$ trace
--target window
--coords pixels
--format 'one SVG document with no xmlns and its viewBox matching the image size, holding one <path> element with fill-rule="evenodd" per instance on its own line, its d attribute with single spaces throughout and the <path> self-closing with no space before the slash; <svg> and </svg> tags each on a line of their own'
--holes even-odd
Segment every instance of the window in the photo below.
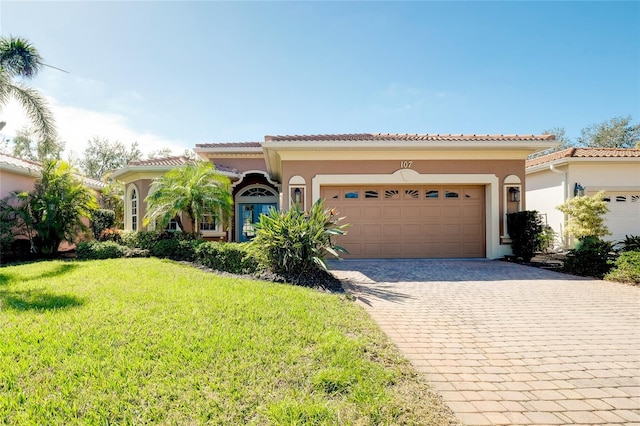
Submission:
<svg viewBox="0 0 640 426">
<path fill-rule="evenodd" d="M 395 189 L 397 190 L 385 190 L 385 199 L 398 199 L 399 197 L 399 190 Z"/>
<path fill-rule="evenodd" d="M 348 199 L 358 199 L 359 197 L 359 195 L 358 191 L 352 191 L 345 193 L 345 198 Z"/>
<path fill-rule="evenodd" d="M 639 201 L 640 199 L 640 195 L 632 195 L 631 198 L 631 202 L 633 202 L 634 203 Z"/>
<path fill-rule="evenodd" d="M 376 190 L 366 190 L 365 193 L 365 198 L 368 199 L 375 199 L 379 198 L 379 192 Z"/>
<path fill-rule="evenodd" d="M 177 219 L 171 219 L 166 228 L 166 230 L 171 231 L 178 231 L 179 229 L 178 222 L 175 220 Z"/>
<path fill-rule="evenodd" d="M 459 198 L 459 194 L 457 192 L 451 191 L 445 191 L 445 198 Z"/>
<path fill-rule="evenodd" d="M 138 231 L 138 202 L 137 189 L 133 188 L 130 195 L 130 200 L 131 222 L 131 227 L 132 231 Z"/>
<path fill-rule="evenodd" d="M 426 190 L 425 195 L 426 198 L 439 198 L 439 191 L 437 190 Z"/>
<path fill-rule="evenodd" d="M 627 197 L 624 195 L 619 195 L 617 196 L 616 197 L 616 202 L 625 202 L 627 201 Z"/>
<path fill-rule="evenodd" d="M 210 214 L 204 214 L 202 217 L 200 224 L 200 230 L 203 231 L 218 231 L 218 222 L 217 218 Z"/>
<path fill-rule="evenodd" d="M 403 192 L 405 193 L 405 198 L 408 199 L 418 199 L 419 197 L 419 191 L 415 189 L 407 189 Z"/>
</svg>

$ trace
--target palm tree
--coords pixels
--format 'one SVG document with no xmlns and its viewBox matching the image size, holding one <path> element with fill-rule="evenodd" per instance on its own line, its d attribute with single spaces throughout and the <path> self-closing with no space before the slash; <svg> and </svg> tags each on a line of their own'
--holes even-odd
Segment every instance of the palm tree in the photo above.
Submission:
<svg viewBox="0 0 640 426">
<path fill-rule="evenodd" d="M 198 232 L 198 221 L 205 215 L 210 215 L 221 220 L 227 226 L 233 210 L 233 199 L 231 195 L 229 178 L 219 173 L 215 168 L 212 163 L 201 161 L 171 170 L 151 184 L 149 195 L 144 199 L 148 206 L 148 211 L 144 220 L 145 225 L 151 222 L 155 221 L 159 227 L 165 228 L 173 218 L 184 233 L 185 229 L 180 217 L 181 213 L 187 214 L 190 222 L 192 232 Z"/>
<path fill-rule="evenodd" d="M 13 78 L 20 77 L 30 79 L 34 77 L 44 65 L 41 57 L 36 48 L 28 41 L 22 38 L 11 36 L 7 37 L 0 37 L 0 109 L 12 98 L 17 100 L 27 113 L 35 128 L 36 133 L 40 138 L 54 140 L 57 135 L 53 116 L 45 99 L 37 90 L 30 88 L 19 82 L 15 82 Z"/>
</svg>

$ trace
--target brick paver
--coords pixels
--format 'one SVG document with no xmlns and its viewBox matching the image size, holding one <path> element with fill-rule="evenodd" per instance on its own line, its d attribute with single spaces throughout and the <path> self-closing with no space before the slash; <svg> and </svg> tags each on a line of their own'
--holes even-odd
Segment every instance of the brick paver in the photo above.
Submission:
<svg viewBox="0 0 640 426">
<path fill-rule="evenodd" d="M 382 329 L 442 396 L 461 421 L 469 425 L 502 424 L 629 424 L 640 420 L 640 287 L 580 278 L 505 262 L 482 260 L 420 260 L 351 260 L 330 263 L 334 274 L 348 283 L 349 290 L 366 308 Z"/>
</svg>

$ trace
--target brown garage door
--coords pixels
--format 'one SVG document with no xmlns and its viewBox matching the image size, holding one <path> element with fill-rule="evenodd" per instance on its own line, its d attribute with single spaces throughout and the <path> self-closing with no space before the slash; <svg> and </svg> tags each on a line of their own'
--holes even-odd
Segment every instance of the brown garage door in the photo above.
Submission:
<svg viewBox="0 0 640 426">
<path fill-rule="evenodd" d="M 458 258 L 485 257 L 485 192 L 482 186 L 437 185 L 374 187 L 376 186 L 339 187 L 329 186 L 321 188 L 321 197 L 326 200 L 326 206 L 337 210 L 338 214 L 345 217 L 345 222 L 350 224 L 347 235 L 339 237 L 337 243 L 349 251 L 347 258 Z"/>
</svg>

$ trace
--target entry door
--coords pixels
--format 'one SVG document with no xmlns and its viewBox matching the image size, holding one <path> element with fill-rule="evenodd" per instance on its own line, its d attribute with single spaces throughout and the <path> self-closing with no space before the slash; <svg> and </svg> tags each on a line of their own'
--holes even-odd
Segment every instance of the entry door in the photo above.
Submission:
<svg viewBox="0 0 640 426">
<path fill-rule="evenodd" d="M 268 214 L 271 209 L 277 209 L 277 203 L 240 203 L 239 208 L 240 214 L 238 224 L 238 240 L 241 242 L 250 241 L 255 235 L 255 224 L 258 223 L 262 214 Z"/>
</svg>

